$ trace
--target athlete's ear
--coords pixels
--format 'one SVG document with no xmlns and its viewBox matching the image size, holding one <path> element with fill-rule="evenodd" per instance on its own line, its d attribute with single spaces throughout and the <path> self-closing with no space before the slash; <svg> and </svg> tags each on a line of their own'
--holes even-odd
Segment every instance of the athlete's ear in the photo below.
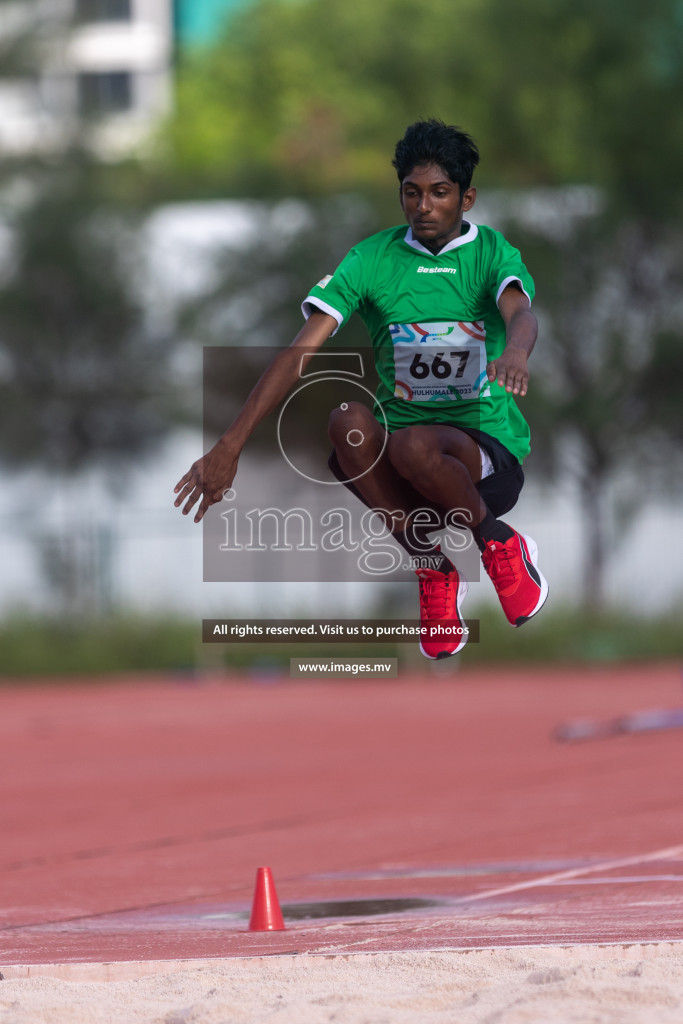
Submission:
<svg viewBox="0 0 683 1024">
<path fill-rule="evenodd" d="M 463 211 L 469 211 L 473 206 L 476 200 L 477 192 L 476 187 L 468 187 L 463 194 L 463 200 L 462 205 Z"/>
</svg>

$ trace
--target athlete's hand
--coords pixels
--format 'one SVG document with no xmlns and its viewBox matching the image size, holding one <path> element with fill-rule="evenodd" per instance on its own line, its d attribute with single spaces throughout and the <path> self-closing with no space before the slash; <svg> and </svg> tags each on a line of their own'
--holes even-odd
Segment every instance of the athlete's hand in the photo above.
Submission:
<svg viewBox="0 0 683 1024">
<path fill-rule="evenodd" d="M 173 490 L 178 495 L 174 503 L 176 508 L 185 502 L 182 512 L 186 516 L 201 498 L 201 502 L 194 517 L 194 522 L 198 523 L 211 505 L 221 500 L 225 491 L 230 487 L 236 473 L 239 452 L 223 438 L 205 455 L 194 463 L 190 469 L 180 480 Z"/>
<path fill-rule="evenodd" d="M 527 355 L 525 350 L 512 346 L 507 346 L 500 357 L 487 365 L 487 378 L 492 383 L 496 382 L 500 387 L 504 387 L 507 392 L 522 397 L 527 393 L 529 374 L 527 363 Z"/>
</svg>

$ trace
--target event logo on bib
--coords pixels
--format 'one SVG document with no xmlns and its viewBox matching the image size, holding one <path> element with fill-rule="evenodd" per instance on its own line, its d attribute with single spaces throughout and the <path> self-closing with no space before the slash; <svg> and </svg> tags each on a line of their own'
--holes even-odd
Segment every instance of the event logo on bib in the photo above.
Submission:
<svg viewBox="0 0 683 1024">
<path fill-rule="evenodd" d="M 490 387 L 486 372 L 487 359 L 485 341 L 485 330 L 483 322 L 461 322 L 392 324 L 389 328 L 394 347 L 395 383 L 395 396 L 404 400 L 421 402 L 474 400 L 490 395 Z"/>
</svg>

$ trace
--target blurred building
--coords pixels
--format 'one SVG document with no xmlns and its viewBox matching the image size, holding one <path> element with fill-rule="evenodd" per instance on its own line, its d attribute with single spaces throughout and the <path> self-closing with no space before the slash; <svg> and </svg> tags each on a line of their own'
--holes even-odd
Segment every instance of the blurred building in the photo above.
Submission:
<svg viewBox="0 0 683 1024">
<path fill-rule="evenodd" d="M 0 0 L 0 153 L 23 153 L 58 149 L 86 127 L 92 144 L 101 155 L 115 157 L 141 145 L 171 106 L 174 58 L 178 51 L 208 45 L 223 28 L 230 15 L 250 0 Z"/>
<path fill-rule="evenodd" d="M 88 129 L 90 141 L 101 154 L 114 156 L 139 145 L 170 106 L 174 41 L 173 0 L 0 0 L 0 150 L 10 154 L 60 149 L 75 133 Z"/>
</svg>

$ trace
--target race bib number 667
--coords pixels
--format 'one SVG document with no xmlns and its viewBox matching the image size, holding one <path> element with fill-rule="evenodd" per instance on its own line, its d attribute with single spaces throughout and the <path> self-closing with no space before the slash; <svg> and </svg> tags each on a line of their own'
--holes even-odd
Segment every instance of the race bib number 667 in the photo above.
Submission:
<svg viewBox="0 0 683 1024">
<path fill-rule="evenodd" d="M 476 322 L 392 324 L 389 328 L 394 348 L 395 382 L 395 396 L 408 401 L 457 401 L 477 399 L 491 394 L 486 372 L 485 324 Z"/>
</svg>

